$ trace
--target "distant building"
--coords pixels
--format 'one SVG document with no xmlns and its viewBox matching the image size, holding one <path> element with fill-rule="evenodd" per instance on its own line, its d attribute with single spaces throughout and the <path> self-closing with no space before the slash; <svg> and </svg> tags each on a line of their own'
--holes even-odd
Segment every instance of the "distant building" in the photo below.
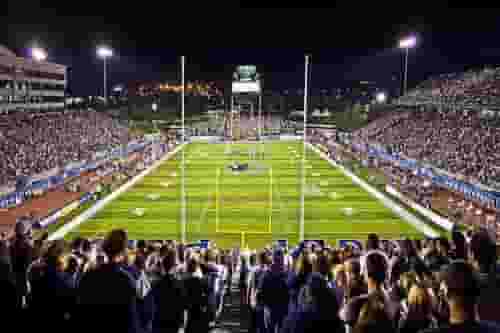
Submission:
<svg viewBox="0 0 500 333">
<path fill-rule="evenodd" d="M 14 53 L 8 49 L 0 45 L 0 112 L 12 110 L 44 111 L 62 109 L 65 105 L 65 93 L 67 82 L 67 70 L 66 66 L 48 62 L 19 57 Z"/>
</svg>

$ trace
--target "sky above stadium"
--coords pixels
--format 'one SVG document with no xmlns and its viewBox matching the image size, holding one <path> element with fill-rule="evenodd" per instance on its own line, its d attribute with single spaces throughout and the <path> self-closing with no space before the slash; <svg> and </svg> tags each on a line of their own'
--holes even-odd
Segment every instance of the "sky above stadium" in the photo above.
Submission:
<svg viewBox="0 0 500 333">
<path fill-rule="evenodd" d="M 402 75 L 403 56 L 397 45 L 399 39 L 411 33 L 417 34 L 419 40 L 417 48 L 409 52 L 409 83 L 410 87 L 432 74 L 464 70 L 485 64 L 500 65 L 500 20 L 495 9 L 449 9 L 436 4 L 431 7 L 420 3 L 420 8 L 410 8 L 405 1 L 400 7 L 378 5 L 374 7 L 360 2 L 358 6 L 315 9 L 245 9 L 242 1 L 218 2 L 214 5 L 186 3 L 178 7 L 169 2 L 162 5 L 151 2 L 57 2 L 51 7 L 43 8 L 40 1 L 21 1 L 7 0 L 7 14 L 0 14 L 0 42 L 22 55 L 28 55 L 28 46 L 37 43 L 47 49 L 50 61 L 68 65 L 71 93 L 78 95 L 97 94 L 102 88 L 102 61 L 95 56 L 95 47 L 103 43 L 112 47 L 116 55 L 109 63 L 109 78 L 112 85 L 138 80 L 177 80 L 179 76 L 179 55 L 187 55 L 187 80 L 229 80 L 234 67 L 239 64 L 255 64 L 264 75 L 266 88 L 276 90 L 301 88 L 303 81 L 303 54 L 312 53 L 312 87 L 326 89 L 347 85 L 352 80 L 368 80 L 377 82 L 381 87 L 398 86 Z"/>
</svg>

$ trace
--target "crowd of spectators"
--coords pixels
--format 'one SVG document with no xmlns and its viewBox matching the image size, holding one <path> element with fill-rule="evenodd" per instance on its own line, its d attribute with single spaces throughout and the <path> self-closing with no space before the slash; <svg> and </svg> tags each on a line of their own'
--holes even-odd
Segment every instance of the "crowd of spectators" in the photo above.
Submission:
<svg viewBox="0 0 500 333">
<path fill-rule="evenodd" d="M 500 332 L 500 328 L 492 322 L 500 320 L 496 312 L 500 292 L 495 245 L 486 233 L 479 231 L 467 237 L 456 231 L 450 242 L 447 238 L 380 242 L 376 234 L 370 234 L 365 249 L 350 245 L 339 249 L 314 242 L 303 242 L 291 249 L 274 245 L 255 251 L 233 249 L 225 252 L 212 244 L 208 249 L 163 241 L 129 241 L 126 231 L 114 230 L 103 240 L 76 239 L 69 243 L 62 241 L 47 241 L 46 235 L 33 241 L 29 228 L 19 223 L 14 238 L 0 240 L 0 306 L 4 324 L 22 331 L 31 325 L 42 331 L 178 332 L 182 328 L 187 332 L 208 332 L 224 310 L 225 296 L 234 280 L 241 290 L 241 316 L 248 316 L 251 332 L 265 333 L 278 332 L 289 333 L 330 331 L 339 332 Z"/>
<path fill-rule="evenodd" d="M 438 111 L 414 111 L 410 112 L 393 113 L 387 117 L 381 118 L 354 133 L 354 143 L 376 145 L 388 152 L 400 154 L 408 158 L 427 163 L 456 175 L 487 185 L 493 185 L 500 182 L 500 152 L 498 148 L 500 144 L 500 128 L 489 126 L 481 117 L 480 113 L 471 111 L 442 112 Z"/>
<path fill-rule="evenodd" d="M 445 216 L 452 222 L 469 226 L 473 228 L 478 226 L 487 229 L 495 239 L 500 239 L 500 225 L 499 214 L 494 212 L 491 206 L 465 199 L 450 193 L 445 207 L 439 202 L 444 197 L 440 196 L 444 189 L 433 184 L 430 178 L 423 175 L 418 175 L 411 169 L 403 168 L 399 164 L 375 158 L 371 159 L 355 153 L 349 153 L 350 158 L 359 159 L 366 166 L 374 167 L 385 175 L 383 183 L 392 185 L 408 198 L 410 198 L 424 207 Z M 380 134 L 379 131 L 389 131 L 396 126 L 401 126 L 400 132 L 404 132 L 403 125 L 398 125 L 401 121 L 408 120 L 409 115 L 405 112 L 390 113 L 387 117 L 376 120 L 354 134 L 354 141 L 358 146 L 369 145 L 378 149 L 394 152 L 399 152 L 392 146 L 384 145 L 377 141 L 372 139 L 378 136 L 390 138 L 390 135 Z M 309 129 L 308 134 L 308 141 L 314 144 L 320 145 L 329 156 L 341 163 L 345 163 L 346 149 L 352 148 L 359 153 L 363 148 L 359 149 L 345 142 L 345 146 L 338 145 L 334 131 L 323 129 Z M 480 178 L 485 184 L 489 179 Z M 464 159 L 464 163 L 470 161 Z M 438 207 L 433 206 L 436 202 Z M 370 179 L 376 177 L 372 175 Z"/>
<path fill-rule="evenodd" d="M 27 113 L 21 112 L 4 115 L 0 115 L 0 185 L 12 185 L 18 175 L 29 176 L 39 174 L 58 167 L 63 167 L 72 162 L 79 162 L 91 159 L 96 152 L 106 150 L 121 144 L 127 143 L 131 139 L 128 129 L 120 124 L 115 120 L 101 113 L 90 111 L 81 112 L 77 111 L 66 111 L 62 112 L 38 113 Z"/>
<path fill-rule="evenodd" d="M 400 98 L 400 102 L 406 104 L 452 104 L 459 107 L 471 107 L 475 108 L 490 107 L 497 109 L 500 102 L 500 68 L 487 68 L 482 70 L 473 70 L 462 73 L 455 73 L 445 74 L 430 78 L 422 83 L 406 95 Z"/>
</svg>

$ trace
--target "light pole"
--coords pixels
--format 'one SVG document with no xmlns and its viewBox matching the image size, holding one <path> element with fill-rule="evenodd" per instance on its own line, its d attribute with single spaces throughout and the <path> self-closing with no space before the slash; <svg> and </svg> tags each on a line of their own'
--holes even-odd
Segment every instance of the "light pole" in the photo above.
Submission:
<svg viewBox="0 0 500 333">
<path fill-rule="evenodd" d="M 103 59 L 104 69 L 103 74 L 104 100 L 105 104 L 107 104 L 107 69 L 106 67 L 107 59 L 113 56 L 113 52 L 111 48 L 104 46 L 102 46 L 97 49 L 97 54 L 99 58 Z"/>
<path fill-rule="evenodd" d="M 403 94 L 401 95 L 405 95 L 407 90 L 407 81 L 408 61 L 408 55 L 409 49 L 415 47 L 416 43 L 416 37 L 412 36 L 400 40 L 399 44 L 399 48 L 401 48 L 405 50 L 405 59 L 404 68 L 403 89 Z"/>
</svg>

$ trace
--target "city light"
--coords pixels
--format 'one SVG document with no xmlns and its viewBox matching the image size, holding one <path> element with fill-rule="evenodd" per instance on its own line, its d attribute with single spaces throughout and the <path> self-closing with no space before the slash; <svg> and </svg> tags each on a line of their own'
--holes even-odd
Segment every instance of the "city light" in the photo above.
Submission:
<svg viewBox="0 0 500 333">
<path fill-rule="evenodd" d="M 416 44 L 416 38 L 413 36 L 411 36 L 401 40 L 399 43 L 399 48 L 405 48 L 403 49 L 413 48 Z"/>
<path fill-rule="evenodd" d="M 32 57 L 37 61 L 44 61 L 47 59 L 47 55 L 46 51 L 41 48 L 35 47 L 33 49 L 32 47 L 31 53 Z"/>
<path fill-rule="evenodd" d="M 101 58 L 108 58 L 113 56 L 113 51 L 109 48 L 104 46 L 97 48 L 97 55 Z"/>
</svg>

